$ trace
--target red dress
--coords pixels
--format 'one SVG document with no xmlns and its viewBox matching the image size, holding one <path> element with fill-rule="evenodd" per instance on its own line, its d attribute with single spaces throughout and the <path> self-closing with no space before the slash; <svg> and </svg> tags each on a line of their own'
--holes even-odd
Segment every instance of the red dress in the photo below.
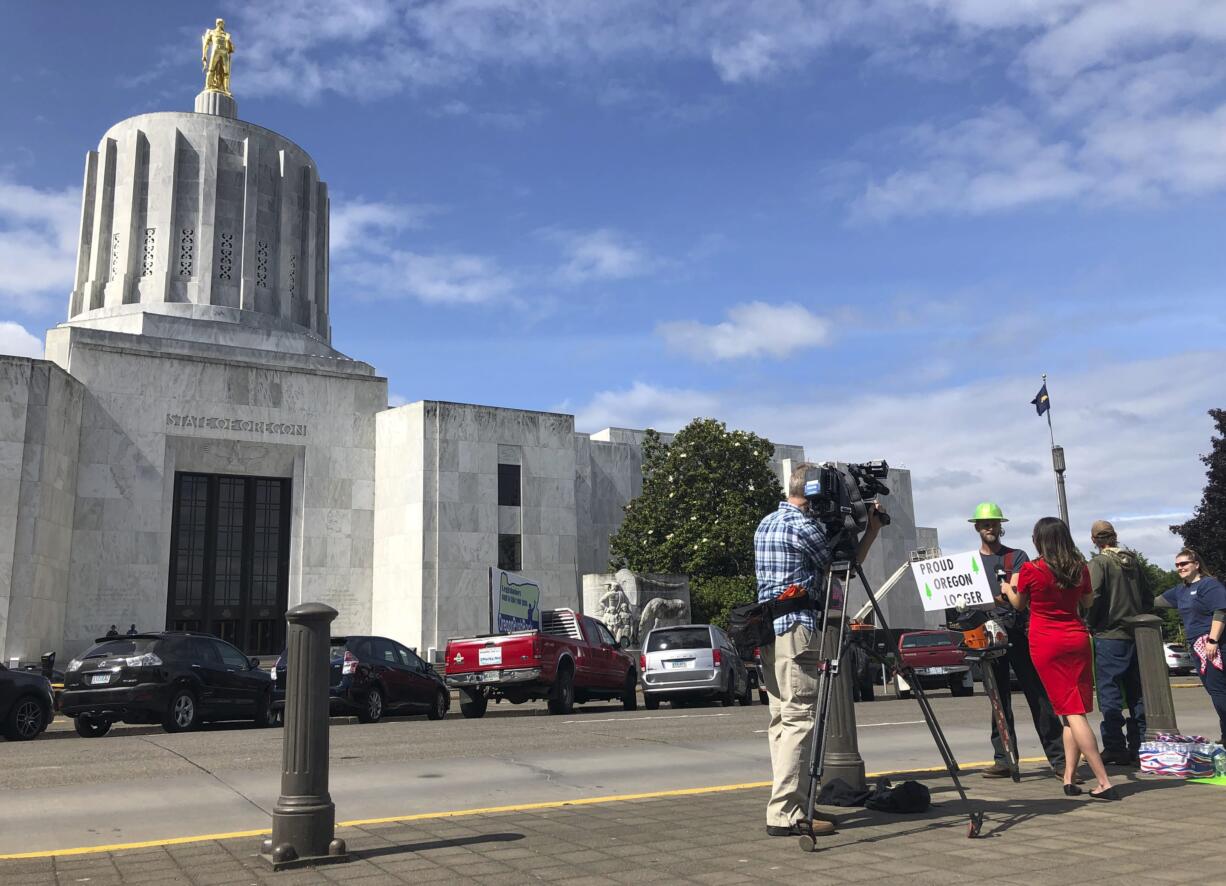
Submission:
<svg viewBox="0 0 1226 886">
<path fill-rule="evenodd" d="M 1029 641 L 1032 660 L 1057 715 L 1084 714 L 1093 711 L 1093 688 L 1092 655 L 1088 632 L 1078 612 L 1078 600 L 1091 590 L 1088 569 L 1084 567 L 1079 585 L 1071 589 L 1059 587 L 1053 573 L 1043 560 L 1024 563 L 1019 574 L 1017 593 L 1028 597 L 1030 612 Z"/>
</svg>

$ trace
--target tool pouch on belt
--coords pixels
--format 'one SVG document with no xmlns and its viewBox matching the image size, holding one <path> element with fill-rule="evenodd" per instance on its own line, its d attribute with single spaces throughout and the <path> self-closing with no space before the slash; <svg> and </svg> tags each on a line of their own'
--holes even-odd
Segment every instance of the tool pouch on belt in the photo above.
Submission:
<svg viewBox="0 0 1226 886">
<path fill-rule="evenodd" d="M 775 641 L 774 620 L 781 616 L 815 608 L 815 601 L 806 594 L 782 599 L 775 599 L 739 606 L 732 609 L 729 616 L 729 635 L 744 658 L 752 657 L 753 649 L 772 645 Z"/>
</svg>

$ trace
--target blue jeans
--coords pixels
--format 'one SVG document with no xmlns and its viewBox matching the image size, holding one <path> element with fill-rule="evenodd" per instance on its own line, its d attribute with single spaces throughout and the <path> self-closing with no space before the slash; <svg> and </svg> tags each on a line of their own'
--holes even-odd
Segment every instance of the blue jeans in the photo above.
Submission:
<svg viewBox="0 0 1226 886">
<path fill-rule="evenodd" d="M 1212 665 L 1208 665 L 1200 676 L 1202 682 L 1218 715 L 1220 723 L 1221 735 L 1226 740 L 1226 673 L 1217 669 Z M 1202 661 L 1198 655 L 1193 650 L 1193 655 L 1199 669 Z"/>
<path fill-rule="evenodd" d="M 1125 752 L 1136 754 L 1144 737 L 1146 726 L 1144 701 L 1135 644 L 1132 640 L 1094 638 L 1097 697 L 1102 719 L 1100 728 L 1104 751 Z M 1122 713 L 1126 703 L 1131 717 L 1126 721 Z"/>
</svg>

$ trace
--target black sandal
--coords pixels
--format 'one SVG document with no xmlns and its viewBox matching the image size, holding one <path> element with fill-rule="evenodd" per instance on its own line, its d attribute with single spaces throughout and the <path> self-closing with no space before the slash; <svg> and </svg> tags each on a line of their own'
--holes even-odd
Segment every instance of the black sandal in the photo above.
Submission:
<svg viewBox="0 0 1226 886">
<path fill-rule="evenodd" d="M 1083 793 L 1082 789 L 1075 784 L 1069 783 L 1063 784 L 1063 791 L 1065 795 L 1070 797 L 1079 796 Z"/>
<path fill-rule="evenodd" d="M 1092 790 L 1088 792 L 1089 796 L 1094 799 L 1112 801 L 1119 800 L 1120 796 L 1115 786 L 1112 786 L 1104 790 L 1098 791 Z"/>
</svg>

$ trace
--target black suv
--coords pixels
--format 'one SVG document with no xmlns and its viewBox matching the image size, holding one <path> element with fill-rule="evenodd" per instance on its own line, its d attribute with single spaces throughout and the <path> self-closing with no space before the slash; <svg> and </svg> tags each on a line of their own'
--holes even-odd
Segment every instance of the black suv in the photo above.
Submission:
<svg viewBox="0 0 1226 886">
<path fill-rule="evenodd" d="M 450 695 L 442 677 L 412 650 L 387 638 L 375 636 L 333 637 L 330 642 L 330 707 L 333 714 L 356 714 L 362 723 L 376 722 L 387 713 L 426 713 L 431 720 L 443 719 L 449 709 Z M 283 708 L 286 673 L 285 653 L 276 662 L 274 673 L 277 688 L 274 703 L 275 710 Z"/>
<path fill-rule="evenodd" d="M 0 728 L 7 739 L 11 741 L 33 740 L 45 730 L 55 715 L 51 684 L 45 676 L 20 670 L 11 670 L 0 664 Z"/>
<path fill-rule="evenodd" d="M 272 725 L 272 676 L 260 669 L 258 659 L 249 658 L 230 644 L 209 635 L 181 632 L 155 632 L 102 640 L 67 665 L 61 711 L 74 719 L 77 733 L 87 737 L 103 736 L 117 719 L 127 723 L 160 723 L 167 732 L 188 731 L 205 721 L 250 720 L 261 726 Z"/>
</svg>

